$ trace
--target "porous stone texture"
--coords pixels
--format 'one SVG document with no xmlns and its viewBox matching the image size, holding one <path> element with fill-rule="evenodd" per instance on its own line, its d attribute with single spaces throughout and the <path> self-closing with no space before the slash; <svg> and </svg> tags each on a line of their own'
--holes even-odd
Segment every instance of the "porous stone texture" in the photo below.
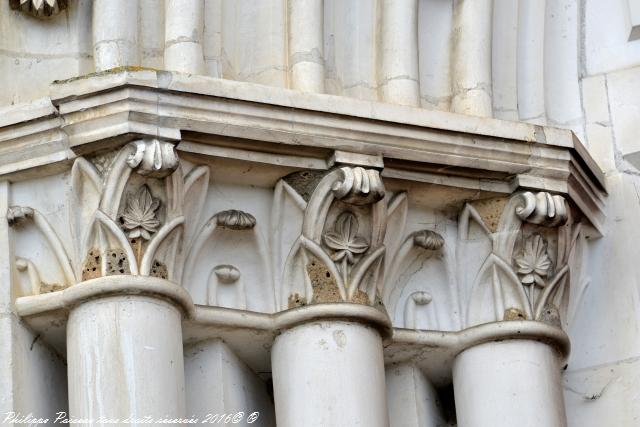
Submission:
<svg viewBox="0 0 640 427">
<path fill-rule="evenodd" d="M 332 0 L 44 0 L 0 0 L 0 293 L 0 418 L 12 411 L 54 418 L 57 410 L 90 415 L 110 408 L 119 416 L 136 409 L 154 412 L 261 411 L 258 425 L 406 426 L 456 424 L 460 427 L 531 425 L 583 427 L 636 425 L 640 414 L 637 372 L 640 355 L 637 243 L 640 238 L 640 44 L 636 41 L 638 0 L 402 0 L 354 1 Z M 438 400 L 453 385 L 456 403 Z"/>
</svg>

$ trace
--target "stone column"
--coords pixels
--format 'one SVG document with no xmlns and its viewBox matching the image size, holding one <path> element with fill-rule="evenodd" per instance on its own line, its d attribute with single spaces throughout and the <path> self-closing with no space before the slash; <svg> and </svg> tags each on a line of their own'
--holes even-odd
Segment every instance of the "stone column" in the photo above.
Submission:
<svg viewBox="0 0 640 427">
<path fill-rule="evenodd" d="M 405 105 L 416 106 L 420 105 L 418 81 L 419 77 L 418 68 L 418 4 L 416 0 L 386 0 L 382 2 L 381 65 L 380 71 L 381 77 L 379 82 L 381 99 L 388 102 Z"/>
<path fill-rule="evenodd" d="M 454 26 L 452 67 L 453 79 L 453 88 L 452 111 L 463 114 L 492 117 L 491 76 L 491 53 L 493 0 L 455 0 L 454 5 Z"/>
<path fill-rule="evenodd" d="M 71 310 L 67 327 L 67 353 L 69 397 L 69 414 L 73 418 L 97 420 L 101 418 L 118 419 L 123 422 L 130 418 L 141 419 L 148 417 L 155 419 L 185 417 L 183 346 L 181 325 L 182 310 L 188 308 L 190 300 L 186 291 L 171 282 L 147 276 L 107 276 L 73 286 L 75 307 Z"/>
<path fill-rule="evenodd" d="M 344 320 L 324 319 L 312 320 L 287 328 L 276 338 L 272 351 L 272 367 L 274 387 L 276 418 L 279 427 L 318 426 L 350 427 L 356 425 L 375 427 L 387 427 L 388 423 L 382 339 L 377 326 L 364 319 L 346 318 Z M 362 309 L 376 310 L 366 306 Z"/>
<path fill-rule="evenodd" d="M 493 247 L 474 279 L 472 290 L 465 298 L 468 303 L 464 330 L 459 333 L 459 347 L 453 365 L 453 378 L 458 427 L 498 427 L 525 426 L 565 427 L 566 423 L 561 378 L 561 369 L 570 347 L 569 339 L 561 328 L 567 324 L 568 312 L 569 270 L 579 271 L 573 255 L 580 226 L 570 220 L 569 206 L 562 196 L 546 193 L 518 192 L 506 200 L 495 233 L 485 235 L 493 240 Z M 471 206 L 467 206 L 467 212 L 472 212 L 480 225 L 486 227 L 479 213 Z M 468 232 L 468 222 L 461 216 L 460 230 L 463 236 Z M 469 243 L 464 236 L 458 243 L 461 247 Z"/>
<path fill-rule="evenodd" d="M 363 166 L 343 166 L 332 170 L 317 183 L 305 209 L 301 233 L 291 251 L 284 275 L 282 300 L 290 309 L 279 314 L 275 329 L 281 332 L 275 341 L 272 351 L 272 364 L 276 417 L 278 427 L 318 426 L 349 427 L 357 425 L 372 427 L 388 427 L 384 370 L 382 335 L 389 333 L 390 321 L 380 302 L 379 284 L 385 249 L 382 243 L 386 227 L 386 193 L 378 170 L 372 167 L 381 163 L 379 158 L 336 151 L 332 159 L 337 164 L 359 164 Z"/>
<path fill-rule="evenodd" d="M 293 0 L 288 2 L 289 24 L 289 64 L 291 68 L 291 88 L 303 91 L 319 93 L 324 93 L 324 81 L 325 77 L 323 47 L 323 26 L 324 2 L 320 0 Z"/>
<path fill-rule="evenodd" d="M 518 14 L 517 55 L 517 102 L 520 120 L 543 125 L 546 121 L 545 110 L 545 93 L 544 72 L 545 64 L 544 57 L 545 1 L 535 0 L 526 0 L 519 3 Z"/>
<path fill-rule="evenodd" d="M 439 397 L 436 390 L 430 381 L 419 368 L 410 362 L 386 366 L 386 376 L 387 400 L 389 409 L 390 427 L 404 427 L 443 426 L 448 424 L 443 416 Z"/>
<path fill-rule="evenodd" d="M 96 72 L 129 65 L 139 65 L 138 38 L 138 2 L 131 0 L 94 0 L 93 7 L 93 33 L 94 57 Z"/>
<path fill-rule="evenodd" d="M 455 358 L 453 369 L 453 377 L 458 427 L 509 427 L 513 426 L 532 427 L 566 427 L 566 420 L 560 374 L 561 370 L 559 354 L 550 344 L 531 340 L 506 340 L 499 342 L 489 342 L 466 349 Z"/>
<path fill-rule="evenodd" d="M 164 63 L 165 69 L 169 70 L 201 75 L 205 73 L 205 68 L 203 48 L 204 14 L 204 5 L 203 0 L 173 0 L 165 2 L 165 40 Z"/>
</svg>

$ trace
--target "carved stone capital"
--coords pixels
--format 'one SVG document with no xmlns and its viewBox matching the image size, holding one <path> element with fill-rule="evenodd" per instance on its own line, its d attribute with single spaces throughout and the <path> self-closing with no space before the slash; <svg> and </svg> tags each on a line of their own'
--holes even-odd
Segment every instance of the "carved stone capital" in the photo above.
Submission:
<svg viewBox="0 0 640 427">
<path fill-rule="evenodd" d="M 15 10 L 19 10 L 29 14 L 35 17 L 43 18 L 56 15 L 67 8 L 68 0 L 9 0 L 10 7 Z"/>
</svg>

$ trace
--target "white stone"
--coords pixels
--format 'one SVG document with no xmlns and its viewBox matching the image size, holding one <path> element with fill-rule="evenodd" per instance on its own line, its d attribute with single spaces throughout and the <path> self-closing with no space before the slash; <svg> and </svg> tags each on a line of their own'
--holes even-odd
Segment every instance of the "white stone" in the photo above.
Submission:
<svg viewBox="0 0 640 427">
<path fill-rule="evenodd" d="M 224 414 L 245 412 L 245 419 L 253 413 L 259 413 L 256 424 L 275 427 L 275 421 L 271 399 L 268 393 L 267 385 L 249 368 L 233 352 L 225 343 L 219 340 L 208 340 L 185 347 L 186 413 L 190 416 L 195 416 L 202 420 L 206 419 L 207 414 Z M 254 424 L 247 422 L 239 425 L 249 425 Z"/>
<path fill-rule="evenodd" d="M 456 404 L 457 422 L 459 427 L 507 427 L 517 425 L 528 427 L 544 426 L 555 427 L 563 427 L 567 425 L 560 379 L 560 365 L 558 357 L 553 348 L 543 343 L 524 340 L 513 340 L 482 344 L 464 351 L 455 360 L 453 369 L 454 387 Z"/>
<path fill-rule="evenodd" d="M 114 296 L 85 302 L 71 311 L 67 333 L 67 356 L 69 387 L 69 413 L 72 418 L 97 420 L 101 417 L 124 420 L 129 417 L 158 419 L 165 418 L 185 417 L 184 372 L 181 323 L 181 312 L 176 306 L 161 299 L 142 296 Z"/>
<path fill-rule="evenodd" d="M 320 321 L 293 327 L 277 337 L 272 352 L 272 366 L 276 415 L 278 426 L 285 427 L 302 426 L 317 427 L 331 425 L 336 427 L 362 425 L 381 427 L 389 425 L 386 401 L 384 365 L 382 355 L 382 342 L 379 332 L 368 326 L 353 322 L 335 321 Z"/>
</svg>

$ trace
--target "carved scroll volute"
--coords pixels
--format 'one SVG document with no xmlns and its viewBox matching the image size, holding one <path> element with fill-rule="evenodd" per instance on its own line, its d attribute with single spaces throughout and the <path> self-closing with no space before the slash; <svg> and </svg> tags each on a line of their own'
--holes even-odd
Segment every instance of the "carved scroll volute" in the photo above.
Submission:
<svg viewBox="0 0 640 427">
<path fill-rule="evenodd" d="M 383 243 L 386 226 L 386 215 L 385 190 L 378 170 L 345 166 L 331 171 L 319 182 L 310 198 L 304 214 L 301 235 L 296 245 L 303 253 L 302 262 L 306 268 L 307 282 L 305 288 L 304 303 L 333 302 L 341 301 L 368 304 L 375 303 L 382 277 L 383 261 L 385 249 Z M 294 295 L 295 300 L 300 300 L 300 295 Z M 286 297 L 291 301 L 292 295 Z"/>
<path fill-rule="evenodd" d="M 575 239 L 571 229 L 580 226 L 571 222 L 568 204 L 562 196 L 543 192 L 521 192 L 512 196 L 506 204 L 495 232 L 491 237 L 493 249 L 478 273 L 469 299 L 467 326 L 487 321 L 512 320 L 526 319 L 544 321 L 560 326 L 561 311 L 566 311 L 570 267 L 568 262 Z M 487 307 L 492 307 L 493 313 L 489 313 Z"/>
</svg>

